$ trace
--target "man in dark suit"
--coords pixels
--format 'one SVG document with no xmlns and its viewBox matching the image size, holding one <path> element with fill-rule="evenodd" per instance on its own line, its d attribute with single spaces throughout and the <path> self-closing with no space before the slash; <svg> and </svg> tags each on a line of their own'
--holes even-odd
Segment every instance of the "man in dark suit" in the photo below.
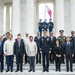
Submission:
<svg viewBox="0 0 75 75">
<path fill-rule="evenodd" d="M 47 71 L 48 73 L 49 71 L 49 59 L 50 47 L 50 39 L 47 35 L 47 31 L 42 32 L 45 34 L 43 35 L 45 36 L 41 37 L 40 42 L 40 49 L 42 52 L 42 56 L 43 62 L 42 60 L 43 64 L 43 72 Z M 45 63 L 45 61 L 46 61 L 46 62 Z"/>
<path fill-rule="evenodd" d="M 70 39 L 71 37 L 71 41 L 73 44 L 73 48 L 74 52 L 73 63 L 75 63 L 75 32 L 73 31 L 71 31 L 71 35 Z"/>
<path fill-rule="evenodd" d="M 41 59 L 40 46 L 40 40 L 41 36 L 40 38 L 40 32 L 37 32 L 37 35 L 34 39 L 35 43 L 36 41 L 37 47 L 37 51 L 36 60 L 36 64 L 39 63 L 41 64 Z"/>
<path fill-rule="evenodd" d="M 3 46 L 2 37 L 0 35 L 0 68 L 2 73 L 3 71 L 3 65 L 4 67 L 3 62 Z"/>
<path fill-rule="evenodd" d="M 64 52 L 66 53 L 64 53 L 66 57 L 66 63 L 67 73 L 69 70 L 69 61 L 70 63 L 70 71 L 73 72 L 73 68 L 72 67 L 74 54 L 73 48 L 73 44 L 70 42 L 70 38 L 68 37 L 66 37 L 66 42 L 64 46 L 64 50 L 66 50 Z"/>
<path fill-rule="evenodd" d="M 19 67 L 21 72 L 23 71 L 23 56 L 25 53 L 25 46 L 23 40 L 22 38 L 21 40 L 21 34 L 19 34 L 18 33 L 17 38 L 14 44 L 14 54 L 16 57 L 17 70 L 15 71 L 18 72 L 19 71 Z"/>
<path fill-rule="evenodd" d="M 39 20 L 41 21 L 37 24 L 40 25 L 38 27 L 40 34 L 41 37 L 42 35 L 42 25 L 43 27 L 42 19 Z"/>
<path fill-rule="evenodd" d="M 54 22 L 53 24 L 52 20 L 51 18 L 48 24 L 49 28 L 49 33 L 53 31 L 54 26 Z"/>
<path fill-rule="evenodd" d="M 48 23 L 46 22 L 46 18 L 43 23 L 43 32 L 44 30 L 47 31 L 48 27 Z"/>
<path fill-rule="evenodd" d="M 54 54 L 53 49 L 55 44 L 56 38 L 57 37 L 53 36 L 53 32 L 50 32 L 50 37 L 51 43 L 49 44 L 51 44 L 50 48 L 51 46 L 50 51 L 51 49 L 50 58 L 50 62 L 53 63 L 54 63 Z"/>
</svg>

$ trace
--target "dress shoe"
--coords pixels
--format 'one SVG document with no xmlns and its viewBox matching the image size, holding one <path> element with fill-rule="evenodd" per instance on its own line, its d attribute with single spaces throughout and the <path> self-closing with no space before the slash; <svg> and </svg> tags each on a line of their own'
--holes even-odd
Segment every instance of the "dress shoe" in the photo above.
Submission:
<svg viewBox="0 0 75 75">
<path fill-rule="evenodd" d="M 35 70 L 32 71 L 35 72 Z"/>
<path fill-rule="evenodd" d="M 45 72 L 45 70 L 42 71 Z"/>
<path fill-rule="evenodd" d="M 6 72 L 9 72 L 9 70 L 6 70 Z"/>
<path fill-rule="evenodd" d="M 18 70 L 14 71 L 16 72 L 20 71 Z"/>
<path fill-rule="evenodd" d="M 27 71 L 29 72 L 33 71 L 31 70 Z"/>
</svg>

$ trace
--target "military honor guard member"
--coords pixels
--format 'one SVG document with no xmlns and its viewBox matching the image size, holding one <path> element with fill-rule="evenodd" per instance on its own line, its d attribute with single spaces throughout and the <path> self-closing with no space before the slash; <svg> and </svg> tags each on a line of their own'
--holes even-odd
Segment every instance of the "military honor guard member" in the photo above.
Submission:
<svg viewBox="0 0 75 75">
<path fill-rule="evenodd" d="M 73 48 L 73 44 L 74 43 L 70 42 L 70 37 L 66 37 L 66 42 L 64 48 L 64 52 L 66 59 L 66 68 L 68 73 L 69 69 L 72 73 L 73 71 L 73 65 L 72 67 L 73 62 L 74 52 Z M 69 65 L 70 62 L 70 67 Z"/>
<path fill-rule="evenodd" d="M 48 23 L 46 22 L 46 18 L 43 23 L 43 31 L 47 31 L 48 27 Z"/>
<path fill-rule="evenodd" d="M 43 72 L 47 71 L 48 73 L 49 71 L 49 53 L 51 52 L 50 49 L 50 39 L 48 35 L 47 37 L 47 31 L 44 31 L 43 34 L 44 36 L 41 37 L 40 42 L 40 49 L 42 52 L 42 58 L 43 68 Z"/>
<path fill-rule="evenodd" d="M 41 37 L 42 35 L 43 23 L 41 18 L 40 21 L 38 24 L 39 26 L 38 27 L 40 34 Z"/>
<path fill-rule="evenodd" d="M 60 73 L 61 69 L 60 66 L 61 68 L 61 61 L 62 57 L 61 59 L 62 53 L 62 46 L 60 45 L 60 41 L 57 39 L 54 46 L 54 50 L 55 60 L 56 71 L 59 71 Z"/>
<path fill-rule="evenodd" d="M 53 31 L 54 26 L 54 22 L 53 24 L 52 19 L 50 19 L 48 24 L 49 28 L 49 33 Z"/>
</svg>

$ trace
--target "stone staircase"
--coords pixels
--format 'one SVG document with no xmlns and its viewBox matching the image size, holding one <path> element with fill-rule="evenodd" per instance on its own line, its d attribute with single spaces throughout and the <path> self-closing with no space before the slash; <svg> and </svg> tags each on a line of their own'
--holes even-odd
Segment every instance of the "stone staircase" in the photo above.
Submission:
<svg viewBox="0 0 75 75">
<path fill-rule="evenodd" d="M 33 75 L 56 75 L 57 74 L 57 75 L 75 75 L 75 64 L 73 64 L 73 72 L 66 72 L 66 64 L 61 64 L 61 72 L 57 72 L 55 71 L 55 64 L 50 64 L 50 66 L 49 66 L 49 72 L 44 72 L 44 73 L 42 72 L 42 64 L 35 64 L 35 73 L 34 72 L 31 72 L 30 73 L 28 71 L 29 70 L 29 64 L 27 63 L 27 64 L 25 64 L 23 63 L 23 72 L 21 73 L 21 72 L 17 72 L 16 74 L 15 71 L 16 70 L 16 63 L 15 62 L 16 62 L 15 58 L 14 58 L 14 67 L 13 67 L 14 71 L 11 73 L 11 72 L 6 73 L 5 71 L 6 71 L 6 69 L 7 67 L 6 67 L 6 64 L 4 65 L 4 72 L 3 73 L 0 73 L 0 75 L 20 75 L 21 74 L 21 75 L 32 75 L 33 74 Z M 5 60 L 4 60 L 5 61 Z M 4 63 L 5 63 L 5 62 Z"/>
</svg>

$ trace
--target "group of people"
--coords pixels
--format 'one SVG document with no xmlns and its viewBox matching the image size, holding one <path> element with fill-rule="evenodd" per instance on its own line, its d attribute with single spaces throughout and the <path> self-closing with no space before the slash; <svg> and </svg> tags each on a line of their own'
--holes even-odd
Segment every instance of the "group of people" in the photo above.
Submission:
<svg viewBox="0 0 75 75">
<path fill-rule="evenodd" d="M 26 32 L 26 37 L 22 38 L 21 34 L 19 33 L 18 32 L 17 37 L 14 41 L 13 39 L 13 35 L 8 32 L 6 33 L 6 37 L 4 38 L 3 39 L 1 35 L 0 38 L 0 60 L 1 72 L 3 72 L 4 68 L 4 55 L 6 58 L 7 69 L 6 72 L 10 72 L 9 71 L 13 72 L 13 66 L 14 60 L 13 62 L 14 58 L 15 55 L 16 59 L 16 65 L 17 67 L 15 72 L 21 71 L 22 73 L 23 71 L 23 56 L 25 56 L 25 64 L 28 63 L 29 63 L 29 66 L 30 68 L 28 72 L 32 72 L 31 71 L 35 72 L 35 58 L 36 60 L 36 65 L 37 63 L 41 64 L 42 63 L 43 68 L 43 72 L 47 71 L 48 73 L 49 71 L 49 63 L 53 63 L 53 65 L 55 60 L 55 65 L 56 69 L 55 70 L 60 72 L 61 70 L 61 65 L 62 63 L 66 63 L 66 71 L 69 72 L 69 71 L 73 72 L 73 63 L 75 63 L 75 38 L 74 34 L 75 32 L 73 31 L 71 32 L 71 36 L 69 37 L 68 35 L 67 37 L 63 35 L 64 31 L 62 30 L 58 31 L 60 32 L 60 36 L 59 36 L 56 38 L 53 34 L 53 32 L 50 32 L 50 36 L 47 36 L 47 31 L 43 31 L 43 36 L 40 36 L 40 32 L 37 32 L 37 36 L 33 37 L 34 36 L 29 36 L 28 32 L 27 34 Z M 66 62 L 64 61 L 66 58 Z M 69 67 L 69 63 L 70 61 L 70 65 Z"/>
<path fill-rule="evenodd" d="M 40 19 L 38 25 L 38 29 L 40 33 L 40 36 L 42 36 L 42 31 L 44 31 L 45 30 L 46 32 L 49 28 L 49 33 L 53 31 L 54 26 L 54 22 L 53 24 L 52 19 L 49 20 L 49 22 L 47 22 L 46 18 L 43 23 L 42 20 L 43 19 Z"/>
</svg>

